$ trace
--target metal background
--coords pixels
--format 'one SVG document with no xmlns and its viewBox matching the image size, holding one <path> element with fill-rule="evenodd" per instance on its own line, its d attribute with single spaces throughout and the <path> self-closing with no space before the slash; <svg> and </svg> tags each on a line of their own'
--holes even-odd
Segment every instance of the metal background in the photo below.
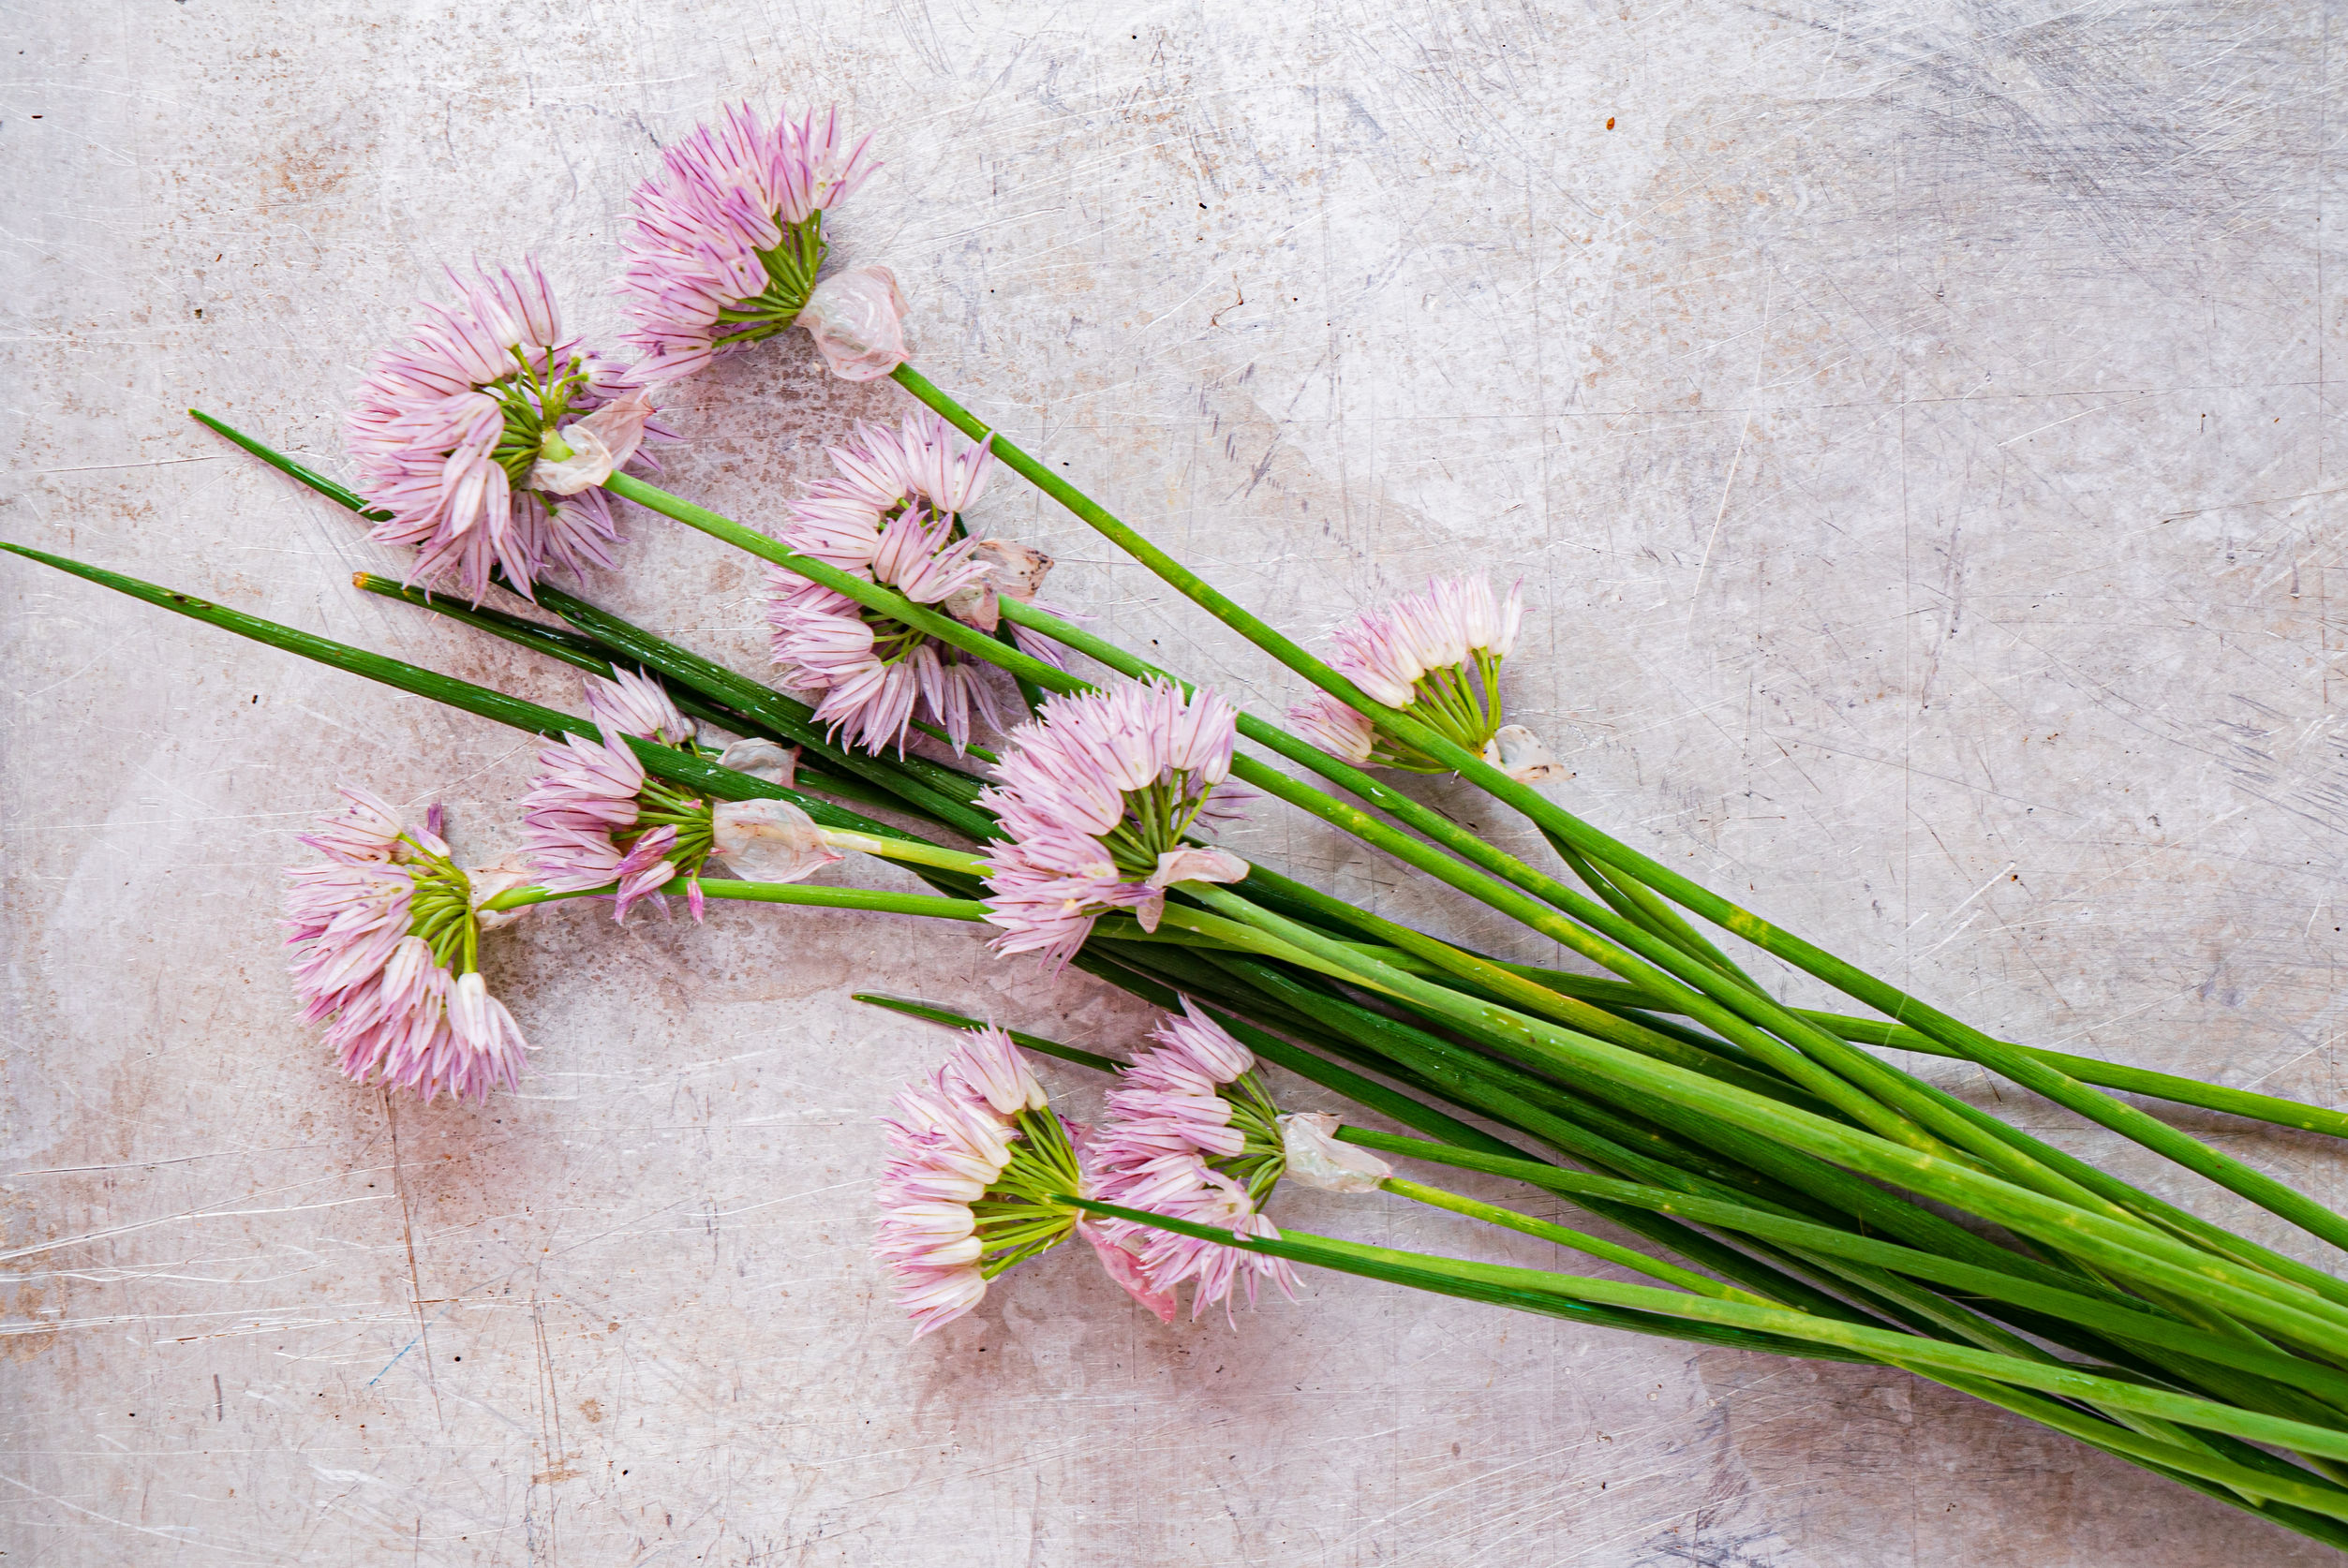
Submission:
<svg viewBox="0 0 2348 1568">
<path fill-rule="evenodd" d="M 0 65 L 6 485 L 0 532 L 552 702 L 576 703 L 563 673 L 346 585 L 352 568 L 398 569 L 349 523 L 186 421 L 192 402 L 336 468 L 341 401 L 442 267 L 537 252 L 598 333 L 626 194 L 668 141 L 729 99 L 841 101 L 889 165 L 833 226 L 840 260 L 893 264 L 916 305 L 917 363 L 1219 583 L 1306 636 L 1440 570 L 1523 577 L 1532 606 L 1508 695 L 1577 770 L 1558 796 L 1602 824 L 1975 1022 L 2030 1040 L 2338 1104 L 2346 732 L 2333 694 L 2348 311 L 2337 4 L 1113 5 L 287 5 L 20 6 Z M 1065 1252 L 1018 1271 L 952 1331 L 912 1346 L 865 1251 L 880 1106 L 942 1038 L 848 1001 L 853 985 L 923 995 L 1114 1050 L 1146 1019 L 1091 982 L 992 960 L 969 930 L 786 910 L 717 909 L 705 928 L 564 907 L 495 940 L 493 975 L 538 1047 L 526 1088 L 480 1109 L 396 1103 L 344 1082 L 295 1016 L 277 943 L 277 870 L 341 778 L 450 810 L 463 850 L 510 846 L 527 740 L 6 561 L 7 941 L 0 1539 L 10 1563 L 1707 1564 L 2313 1564 L 2331 1554 L 1905 1375 L 1693 1351 L 1325 1278 L 1240 1320 L 1159 1328 Z M 676 489 L 767 520 L 852 419 L 893 415 L 900 394 L 826 380 L 798 337 L 727 364 L 682 395 Z M 1062 557 L 1052 594 L 1110 633 L 1276 715 L 1297 685 L 1006 477 L 980 515 Z M 624 567 L 588 593 L 750 671 L 764 666 L 756 571 L 708 540 L 636 515 Z M 1263 809 L 1238 843 L 1377 909 L 1541 955 L 1284 810 Z M 1384 1200 L 1297 1195 L 1282 1216 L 1306 1227 L 1536 1262 L 1550 1254 Z M 2251 1224 L 2031 1099 L 1944 1063 L 1930 1072 L 2069 1147 Z M 2189 1117 L 2232 1151 L 2338 1203 L 2343 1164 L 2325 1141 Z M 1527 850 L 1467 792 L 1429 795 Z"/>
</svg>

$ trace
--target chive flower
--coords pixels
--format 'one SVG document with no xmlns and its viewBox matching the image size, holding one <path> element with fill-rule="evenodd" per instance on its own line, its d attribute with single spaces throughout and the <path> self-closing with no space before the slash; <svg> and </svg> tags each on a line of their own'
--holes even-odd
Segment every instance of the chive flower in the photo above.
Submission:
<svg viewBox="0 0 2348 1568">
<path fill-rule="evenodd" d="M 646 437 L 665 438 L 645 390 L 629 372 L 564 333 L 551 288 L 535 262 L 526 259 L 518 271 L 480 272 L 470 281 L 450 273 L 455 303 L 425 303 L 408 336 L 375 357 L 345 424 L 359 493 L 381 513 L 369 537 L 418 552 L 409 579 L 435 586 L 449 582 L 478 604 L 498 570 L 524 596 L 551 565 L 572 572 L 614 565 L 607 547 L 619 538 L 602 481 L 635 459 Z"/>
<path fill-rule="evenodd" d="M 1248 864 L 1235 854 L 1189 842 L 1194 827 L 1235 816 L 1239 792 L 1226 785 L 1236 735 L 1236 713 L 1219 695 L 1202 688 L 1188 696 L 1169 681 L 1124 682 L 1090 694 L 1050 696 L 1033 719 L 1012 732 L 979 805 L 996 812 L 1006 836 L 988 859 L 988 920 L 1003 932 L 991 945 L 1004 954 L 1039 951 L 1055 967 L 1072 957 L 1102 913 L 1130 909 L 1147 930 L 1157 928 L 1167 888 L 1182 880 L 1234 883 L 1248 875 Z"/>
<path fill-rule="evenodd" d="M 644 354 L 646 380 L 661 383 L 699 373 L 719 354 L 740 349 L 791 328 L 809 308 L 826 249 L 824 216 L 881 166 L 867 157 L 869 136 L 849 143 L 836 108 L 767 124 L 746 103 L 729 109 L 718 126 L 703 126 L 663 152 L 664 172 L 641 184 L 631 199 L 634 215 L 622 243 L 626 267 L 617 289 L 633 324 L 624 336 Z M 834 283 L 809 323 L 829 361 L 838 352 L 856 370 L 877 350 L 885 355 L 888 324 L 901 322 L 903 304 L 884 269 L 881 278 Z"/>
<path fill-rule="evenodd" d="M 308 1023 L 322 1023 L 342 1072 L 358 1083 L 376 1081 L 430 1101 L 445 1090 L 456 1099 L 484 1100 L 492 1088 L 517 1086 L 528 1044 L 509 1011 L 489 991 L 477 965 L 482 903 L 491 893 L 453 861 L 448 844 L 429 828 L 408 828 L 389 804 L 364 789 L 343 786 L 344 809 L 300 840 L 326 859 L 288 868 L 287 944 L 295 951 L 291 968 Z"/>
<path fill-rule="evenodd" d="M 1545 746 L 1523 726 L 1506 724 L 1498 682 L 1503 661 L 1513 646 L 1522 620 L 1521 584 L 1497 601 L 1482 577 L 1431 579 L 1424 593 L 1406 595 L 1382 610 L 1367 613 L 1334 633 L 1335 649 L 1327 662 L 1376 702 L 1403 711 L 1523 782 L 1538 782 L 1565 772 Z M 1348 762 L 1425 773 L 1449 772 L 1449 766 L 1380 732 L 1370 717 L 1317 689 L 1289 712 L 1290 724 L 1305 739 Z"/>
</svg>

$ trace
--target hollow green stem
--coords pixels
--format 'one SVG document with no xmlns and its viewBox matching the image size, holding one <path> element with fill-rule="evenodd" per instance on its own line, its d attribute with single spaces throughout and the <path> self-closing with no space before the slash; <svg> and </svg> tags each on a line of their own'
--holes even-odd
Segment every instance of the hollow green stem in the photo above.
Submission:
<svg viewBox="0 0 2348 1568">
<path fill-rule="evenodd" d="M 983 879 L 988 872 L 983 857 L 906 838 L 842 829 L 824 829 L 820 834 L 825 842 L 836 849 L 872 855 L 877 857 L 955 871 L 971 877 Z"/>
<path fill-rule="evenodd" d="M 1865 971 L 1791 934 L 1597 829 L 1420 720 L 1371 700 L 1338 673 L 1231 599 L 972 415 L 907 364 L 893 375 L 902 387 L 975 441 L 993 436 L 996 456 L 1209 613 L 1294 672 L 1369 718 L 1389 736 L 1445 763 L 1562 842 L 1627 875 L 1714 924 L 1951 1047 L 1954 1051 L 2202 1175 L 2338 1247 L 2348 1248 L 2348 1220 L 2269 1176 L 1956 1020 Z M 2034 1186 L 2055 1187 L 2008 1157 L 2030 1153 L 2007 1140 L 1983 1141 L 1983 1130 L 1925 1101 L 1902 1107 L 1911 1114 L 1921 1110 L 1933 1132 Z M 1877 1094 L 1892 1088 L 1895 1102 L 1909 1098 L 1880 1062 L 1829 1053 L 1826 1059 Z M 1818 1040 L 1801 1043 L 1816 1053 Z"/>
<path fill-rule="evenodd" d="M 2075 1324 L 2111 1339 L 2211 1361 L 2348 1404 L 2348 1372 L 2243 1340 L 2193 1327 L 2115 1292 L 2096 1295 L 1970 1265 L 1929 1251 L 1821 1225 L 1734 1202 L 1563 1169 L 1554 1165 L 1347 1126 L 1338 1130 L 1341 1140 L 1387 1153 L 1514 1178 L 1582 1201 L 1599 1198 L 1850 1260 L 2027 1308 Z"/>
<path fill-rule="evenodd" d="M 362 650 L 118 573 L 20 545 L 0 543 L 1 549 L 260 643 L 458 709 L 550 737 L 571 732 L 594 741 L 602 735 L 590 721 L 377 654 Z M 724 768 L 706 758 L 637 737 L 625 737 L 647 772 L 716 800 L 779 798 L 801 806 L 818 825 L 901 836 L 898 831 L 825 800 Z"/>
<path fill-rule="evenodd" d="M 987 1027 L 987 1021 L 921 1002 L 878 993 L 852 993 L 853 1000 L 961 1030 Z M 1021 1048 L 1104 1072 L 1121 1072 L 1124 1064 L 1113 1058 L 1015 1029 L 1003 1030 Z"/>
<path fill-rule="evenodd" d="M 983 921 L 987 909 L 983 902 L 891 891 L 796 883 L 780 883 L 702 878 L 697 882 L 706 898 L 891 913 L 965 922 Z M 585 891 L 556 893 L 537 887 L 510 890 L 482 904 L 484 910 L 508 910 L 578 897 L 610 895 L 615 884 Z M 681 880 L 671 887 L 682 888 Z"/>
<path fill-rule="evenodd" d="M 1766 1306 L 1778 1305 L 1764 1297 L 1619 1246 L 1580 1231 L 1512 1210 L 1397 1176 L 1381 1182 L 1381 1189 L 1389 1193 L 1560 1245 L 1679 1288 L 1722 1299 Z"/>
<path fill-rule="evenodd" d="M 2348 1356 L 2348 1311 L 2313 1291 L 2218 1257 L 2133 1219 L 2121 1220 L 1985 1175 L 1973 1167 L 1915 1150 L 1544 1022 L 1485 1004 L 1351 953 L 1356 971 L 1433 1016 L 1516 1040 L 1522 1047 L 1568 1067 L 1648 1094 L 1673 1097 L 1735 1126 L 1959 1207 L 2097 1263 L 2271 1324 L 2324 1348 L 2329 1357 Z M 1212 888 L 1197 895 L 1216 911 L 1260 927 L 1324 959 L 1345 964 L 1348 949 Z"/>
<path fill-rule="evenodd" d="M 1255 1252 L 1408 1283 L 1412 1275 L 1477 1281 L 1833 1346 L 1896 1365 L 1982 1378 L 2313 1455 L 2348 1459 L 2348 1430 L 2248 1412 L 2214 1400 L 2130 1383 L 2060 1363 L 2037 1361 L 1776 1308 L 1607 1280 L 1459 1260 L 1289 1231 L 1277 1239 L 1253 1236 L 1080 1197 L 1063 1200 L 1097 1214 Z M 2348 1516 L 2348 1493 L 2311 1487 L 2292 1501 Z M 2260 1491 L 2278 1483 L 2271 1477 L 2256 1484 Z"/>
</svg>

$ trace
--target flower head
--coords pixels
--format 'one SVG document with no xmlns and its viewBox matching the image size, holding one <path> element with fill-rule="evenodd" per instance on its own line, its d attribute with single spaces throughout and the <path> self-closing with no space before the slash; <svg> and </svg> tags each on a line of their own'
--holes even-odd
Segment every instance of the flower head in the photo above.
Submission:
<svg viewBox="0 0 2348 1568">
<path fill-rule="evenodd" d="M 1013 732 L 980 804 L 996 812 L 1008 837 L 988 859 L 988 921 L 1004 931 L 992 944 L 1003 954 L 1040 951 L 1054 964 L 1074 954 L 1101 913 L 1130 908 L 1147 929 L 1155 929 L 1168 887 L 1181 880 L 1232 882 L 1246 877 L 1247 864 L 1235 855 L 1185 843 L 1193 825 L 1234 815 L 1232 791 L 1224 787 L 1232 762 L 1237 716 L 1219 696 L 1204 688 L 1186 698 L 1178 686 L 1157 681 L 1123 683 L 1098 692 L 1048 698 L 1035 719 Z"/>
<path fill-rule="evenodd" d="M 994 463 L 989 451 L 961 436 L 935 414 L 916 410 L 895 428 L 863 423 L 828 453 L 835 474 L 814 482 L 792 507 L 780 540 L 793 550 L 970 621 L 983 613 L 991 627 L 996 589 L 1028 598 L 1049 562 L 1029 563 L 1011 541 L 970 538 L 962 515 L 985 494 Z M 916 717 L 943 728 L 958 750 L 967 744 L 973 709 L 993 726 L 1001 723 L 988 667 L 941 641 L 779 567 L 770 570 L 768 614 L 774 657 L 789 686 L 821 696 L 814 717 L 870 752 L 902 746 Z"/>
<path fill-rule="evenodd" d="M 445 842 L 428 830 L 404 828 L 391 806 L 365 791 L 344 786 L 346 808 L 302 840 L 327 859 L 288 869 L 287 942 L 296 953 L 291 968 L 310 1023 L 323 1022 L 343 1072 L 360 1082 L 375 1079 L 431 1100 L 444 1089 L 457 1098 L 484 1098 L 491 1088 L 517 1084 L 527 1044 L 509 1012 L 488 990 L 475 965 L 485 888 L 454 864 Z"/>
<path fill-rule="evenodd" d="M 1279 1110 L 1255 1072 L 1253 1055 L 1184 997 L 1181 1015 L 1167 1017 L 1152 1036 L 1155 1044 L 1137 1057 L 1108 1097 L 1110 1118 L 1087 1146 L 1089 1195 L 1108 1203 L 1274 1240 L 1280 1234 L 1260 1209 L 1288 1166 Z M 1236 1286 L 1242 1286 L 1252 1305 L 1258 1281 L 1269 1279 L 1293 1298 L 1294 1276 L 1286 1262 L 1121 1220 L 1095 1220 L 1107 1241 L 1138 1250 L 1141 1272 L 1150 1287 L 1167 1294 L 1185 1281 L 1193 1283 L 1193 1318 L 1218 1301 L 1228 1308 Z"/>
<path fill-rule="evenodd" d="M 526 259 L 520 269 L 449 277 L 459 297 L 454 304 L 427 303 L 407 339 L 379 353 L 356 395 L 346 427 L 363 496 L 387 515 L 376 522 L 371 537 L 419 551 L 410 577 L 432 584 L 452 579 L 478 603 L 496 568 L 525 595 L 550 564 L 572 571 L 613 564 L 605 546 L 618 539 L 604 492 L 593 487 L 633 458 L 646 436 L 666 436 L 651 420 L 650 400 L 626 372 L 564 335 L 550 288 L 535 263 Z"/>
<path fill-rule="evenodd" d="M 602 734 L 599 741 L 570 733 L 543 748 L 525 797 L 525 857 L 533 874 L 553 892 L 572 893 L 613 886 L 617 921 L 640 901 L 683 876 L 690 908 L 698 920 L 704 899 L 698 880 L 713 854 L 729 857 L 729 864 L 749 880 L 795 882 L 841 856 L 823 846 L 813 822 L 795 804 L 773 798 L 713 803 L 648 773 L 629 737 L 693 749 L 693 728 L 655 681 L 618 671 L 614 680 L 587 676 L 587 704 Z M 734 754 L 748 760 L 780 750 L 768 745 Z"/>
<path fill-rule="evenodd" d="M 1063 1200 L 1080 1194 L 1083 1180 L 1071 1137 L 1008 1036 L 989 1026 L 964 1033 L 944 1068 L 899 1091 L 886 1118 L 891 1152 L 876 1193 L 884 1211 L 873 1251 L 895 1274 L 900 1303 L 914 1320 L 918 1338 L 974 1309 L 993 1278 L 1076 1235 L 1083 1213 Z"/>
<path fill-rule="evenodd" d="M 1521 585 L 1497 601 L 1480 576 L 1430 580 L 1427 589 L 1361 616 L 1336 632 L 1330 664 L 1375 701 L 1403 710 L 1461 746 L 1515 772 L 1532 762 L 1521 749 L 1517 764 L 1505 763 L 1494 741 L 1507 732 L 1538 745 L 1522 726 L 1505 726 L 1497 682 L 1502 662 L 1512 647 L 1522 620 Z M 1290 722 L 1303 737 L 1343 760 L 1420 772 L 1449 772 L 1449 766 L 1381 733 L 1370 718 L 1327 693 L 1316 691 L 1289 712 Z"/>
<path fill-rule="evenodd" d="M 631 200 L 635 215 L 622 245 L 627 261 L 619 290 L 634 324 L 627 338 L 646 354 L 646 379 L 661 382 L 699 372 L 719 353 L 748 346 L 791 327 L 808 306 L 826 249 L 822 231 L 825 212 L 850 195 L 880 166 L 866 156 L 869 137 L 848 145 L 835 109 L 766 124 L 745 103 L 728 110 L 721 126 L 701 127 L 663 152 L 664 172 L 640 185 Z"/>
<path fill-rule="evenodd" d="M 584 681 L 588 716 L 605 734 L 635 735 L 676 747 L 694 740 L 697 727 L 676 706 L 662 685 L 646 674 L 616 669 L 611 679 L 589 675 Z"/>
</svg>

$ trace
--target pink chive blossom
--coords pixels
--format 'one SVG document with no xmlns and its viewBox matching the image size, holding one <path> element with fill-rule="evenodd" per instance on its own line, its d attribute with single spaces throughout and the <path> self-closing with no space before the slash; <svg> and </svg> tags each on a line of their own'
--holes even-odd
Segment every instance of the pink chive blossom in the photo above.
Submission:
<svg viewBox="0 0 2348 1568">
<path fill-rule="evenodd" d="M 612 679 L 586 677 L 587 706 L 602 735 L 600 741 L 568 733 L 540 752 L 537 771 L 525 796 L 525 859 L 533 876 L 554 892 L 573 893 L 613 886 L 616 920 L 623 920 L 634 905 L 684 877 L 689 909 L 697 921 L 705 912 L 700 876 L 713 855 L 723 857 L 734 873 L 752 881 L 795 881 L 841 858 L 801 807 L 775 798 L 709 803 L 649 774 L 629 737 L 691 749 L 695 729 L 655 680 L 622 671 Z M 796 755 L 765 740 L 736 742 L 718 759 L 721 766 L 739 761 L 752 777 L 788 784 Z"/>
<path fill-rule="evenodd" d="M 669 435 L 653 421 L 650 400 L 632 375 L 564 334 L 550 286 L 535 262 L 526 259 L 519 269 L 449 277 L 458 296 L 454 303 L 426 303 L 407 338 L 378 354 L 355 397 L 345 427 L 362 496 L 382 512 L 370 537 L 418 551 L 409 579 L 435 585 L 451 580 L 475 603 L 483 598 L 495 569 L 524 595 L 551 566 L 572 572 L 614 564 L 606 547 L 619 537 L 601 481 L 635 458 L 642 441 Z"/>
<path fill-rule="evenodd" d="M 848 143 L 836 109 L 767 124 L 746 104 L 727 110 L 721 126 L 703 126 L 663 152 L 664 171 L 641 185 L 631 199 L 634 215 L 623 244 L 625 272 L 617 289 L 634 324 L 626 336 L 646 357 L 646 381 L 660 382 L 697 374 L 715 357 L 789 329 L 809 306 L 826 248 L 822 230 L 825 213 L 851 195 L 880 165 L 867 157 L 869 137 Z M 833 301 L 821 312 L 826 320 L 854 320 Z M 849 352 L 852 360 L 873 349 L 865 342 Z"/>
<path fill-rule="evenodd" d="M 865 423 L 827 452 L 834 470 L 793 504 L 780 540 L 793 550 L 967 620 L 995 621 L 998 594 L 1030 599 L 1050 560 L 1010 540 L 972 539 L 964 529 L 964 513 L 984 495 L 992 472 L 993 456 L 927 410 L 910 413 L 897 428 Z M 869 611 L 844 595 L 779 568 L 769 570 L 768 614 L 774 659 L 788 686 L 819 698 L 814 717 L 869 752 L 902 747 L 915 717 L 943 728 L 958 751 L 968 744 L 973 709 L 991 727 L 1003 723 L 992 667 L 909 627 Z M 1057 660 L 1049 643 L 1020 640 L 1023 650 Z"/>
<path fill-rule="evenodd" d="M 596 742 L 570 733 L 539 752 L 538 768 L 522 801 L 525 814 L 525 851 L 534 875 L 554 893 L 578 893 L 615 883 L 615 919 L 622 921 L 635 903 L 664 887 L 679 874 L 678 827 L 667 822 L 639 830 L 640 798 L 650 781 L 640 761 L 619 734 Z"/>
<path fill-rule="evenodd" d="M 1101 1201 L 1255 1236 L 1277 1239 L 1280 1233 L 1260 1209 L 1287 1167 L 1279 1112 L 1256 1073 L 1253 1055 L 1185 997 L 1181 1015 L 1166 1018 L 1108 1096 L 1109 1118 L 1087 1145 L 1089 1194 Z M 1294 1299 L 1294 1272 L 1285 1261 L 1119 1220 L 1095 1220 L 1106 1241 L 1137 1251 L 1147 1286 L 1169 1294 L 1185 1281 L 1193 1284 L 1193 1320 L 1212 1304 L 1230 1306 L 1235 1288 L 1242 1287 L 1252 1306 L 1259 1280 L 1269 1280 Z"/>
<path fill-rule="evenodd" d="M 492 1088 L 517 1086 L 528 1045 L 513 1017 L 473 966 L 480 926 L 474 909 L 482 890 L 452 860 L 448 845 L 431 831 L 404 829 L 394 809 L 368 791 L 344 786 L 345 809 L 301 840 L 327 859 L 288 869 L 287 944 L 295 951 L 291 968 L 308 1023 L 325 1023 L 327 1042 L 349 1077 L 406 1089 L 429 1102 L 444 1090 L 458 1099 L 484 1099 Z"/>
<path fill-rule="evenodd" d="M 676 747 L 695 739 L 696 726 L 676 705 L 661 684 L 646 673 L 616 670 L 611 679 L 589 675 L 584 681 L 587 713 L 602 732 L 637 736 Z"/>
<path fill-rule="evenodd" d="M 1170 682 L 1124 682 L 1096 692 L 1047 698 L 1034 720 L 1013 731 L 979 804 L 996 812 L 1008 837 L 990 855 L 987 920 L 1003 931 L 992 945 L 1004 954 L 1041 951 L 1048 964 L 1063 964 L 1081 945 L 1098 916 L 1114 909 L 1131 910 L 1146 929 L 1156 928 L 1167 888 L 1180 881 L 1234 882 L 1247 876 L 1247 863 L 1227 851 L 1199 849 L 1182 841 L 1196 824 L 1235 816 L 1234 791 L 1226 786 L 1236 732 L 1236 713 L 1222 698 L 1205 688 L 1189 697 Z"/>
<path fill-rule="evenodd" d="M 1528 782 L 1556 776 L 1555 760 L 1523 726 L 1505 725 L 1497 681 L 1503 660 L 1512 648 L 1522 622 L 1521 584 L 1497 600 L 1485 579 L 1464 577 L 1430 580 L 1425 593 L 1408 595 L 1338 629 L 1328 663 L 1375 701 L 1407 713 L 1488 762 Z M 1381 733 L 1370 718 L 1326 692 L 1315 691 L 1288 713 L 1291 725 L 1303 738 L 1346 762 L 1421 772 L 1449 772 L 1446 765 Z"/>
<path fill-rule="evenodd" d="M 900 1090 L 884 1118 L 891 1151 L 876 1192 L 883 1213 L 872 1252 L 894 1275 L 899 1303 L 914 1321 L 917 1339 L 966 1314 L 983 1298 L 990 1280 L 1076 1234 L 1082 1214 L 1063 1200 L 1081 1194 L 1082 1176 L 1068 1129 L 1049 1108 L 1044 1092 L 1009 1037 L 991 1026 L 963 1033 L 944 1067 Z"/>
</svg>

